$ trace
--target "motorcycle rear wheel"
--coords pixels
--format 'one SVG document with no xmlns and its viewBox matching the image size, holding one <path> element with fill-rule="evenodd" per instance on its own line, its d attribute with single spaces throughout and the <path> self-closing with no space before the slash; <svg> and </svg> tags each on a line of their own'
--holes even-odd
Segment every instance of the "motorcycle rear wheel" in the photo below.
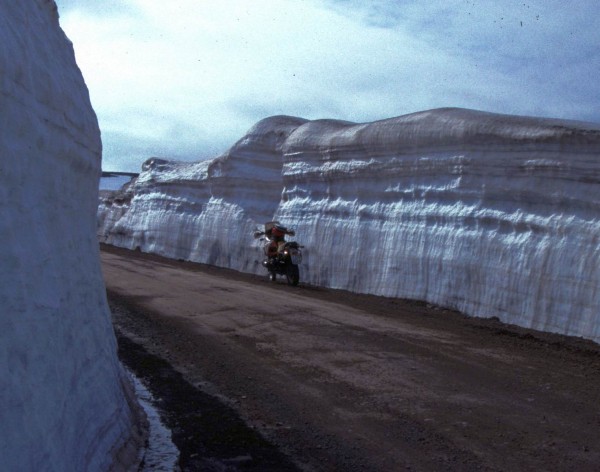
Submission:
<svg viewBox="0 0 600 472">
<path fill-rule="evenodd" d="M 297 286 L 299 282 L 299 269 L 297 265 L 289 264 L 286 271 L 286 276 L 288 284 L 293 286 Z"/>
</svg>

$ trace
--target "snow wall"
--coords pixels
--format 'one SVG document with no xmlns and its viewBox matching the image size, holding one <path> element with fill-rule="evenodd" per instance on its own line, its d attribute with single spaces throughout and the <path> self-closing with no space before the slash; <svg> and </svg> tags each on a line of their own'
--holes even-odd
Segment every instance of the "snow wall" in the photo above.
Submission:
<svg viewBox="0 0 600 472">
<path fill-rule="evenodd" d="M 100 133 L 84 81 L 76 64 L 72 45 L 60 28 L 55 2 L 47 0 L 0 0 L 0 242 L 0 423 L 0 462 L 6 471 L 88 471 L 127 470 L 136 460 L 143 436 L 136 403 L 118 360 L 100 266 L 96 227 L 96 216 L 101 153 Z"/>
<path fill-rule="evenodd" d="M 326 120 L 311 121 L 278 115 L 259 122 L 224 155 L 206 162 L 181 163 L 152 158 L 144 164 L 140 176 L 120 192 L 103 194 L 99 207 L 99 239 L 114 245 L 251 272 L 262 273 L 260 244 L 253 239 L 252 230 L 271 218 L 296 229 L 297 240 L 306 246 L 300 280 L 312 284 L 386 296 L 423 300 L 479 317 L 497 317 L 506 323 L 600 340 L 600 124 L 502 115 L 448 107 L 365 124 Z"/>
</svg>

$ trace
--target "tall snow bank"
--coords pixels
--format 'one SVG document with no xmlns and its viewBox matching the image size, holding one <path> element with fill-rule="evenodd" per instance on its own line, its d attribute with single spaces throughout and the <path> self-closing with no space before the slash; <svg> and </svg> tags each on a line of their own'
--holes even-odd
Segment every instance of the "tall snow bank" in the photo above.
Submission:
<svg viewBox="0 0 600 472">
<path fill-rule="evenodd" d="M 328 120 L 308 121 L 287 117 L 274 117 L 261 121 L 226 154 L 212 161 L 189 164 L 151 160 L 124 194 L 102 198 L 99 208 L 100 240 L 116 245 L 248 271 L 259 271 L 260 250 L 252 239 L 251 229 L 272 218 L 297 229 L 297 238 L 307 246 L 300 276 L 305 282 L 359 292 L 424 300 L 483 317 L 496 316 L 508 323 L 600 340 L 600 125 L 561 120 L 501 115 L 461 109 L 437 109 L 366 124 Z"/>
<path fill-rule="evenodd" d="M 102 192 L 101 202 L 98 214 L 100 240 L 114 245 L 151 252 L 173 258 L 191 260 L 252 272 L 256 264 L 256 251 L 250 238 L 257 224 L 270 220 L 280 204 L 283 183 L 282 168 L 282 145 L 292 131 L 307 121 L 299 118 L 279 116 L 265 119 L 258 123 L 224 155 L 213 160 L 194 163 L 176 162 L 153 158 L 145 162 L 140 175 L 118 192 Z"/>
<path fill-rule="evenodd" d="M 55 2 L 47 0 L 18 1 L 0 0 L 0 242 L 0 415 L 2 426 L 0 433 L 0 460 L 3 470 L 17 471 L 50 470 L 102 470 L 127 468 L 135 457 L 138 438 L 136 411 L 119 363 L 100 269 L 95 217 L 101 154 L 100 132 L 82 76 L 76 65 L 72 46 L 60 28 Z"/>
</svg>

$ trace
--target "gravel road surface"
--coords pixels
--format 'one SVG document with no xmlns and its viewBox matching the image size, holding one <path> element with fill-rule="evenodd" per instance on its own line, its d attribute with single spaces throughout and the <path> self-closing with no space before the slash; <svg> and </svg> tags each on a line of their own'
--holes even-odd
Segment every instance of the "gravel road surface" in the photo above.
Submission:
<svg viewBox="0 0 600 472">
<path fill-rule="evenodd" d="M 101 257 L 107 290 L 123 360 L 158 391 L 182 452 L 182 470 L 431 471 L 599 471 L 600 463 L 600 347 L 592 342 L 504 325 L 496 320 L 474 318 L 419 302 L 355 294 L 309 286 L 289 287 L 282 281 L 273 283 L 262 277 L 102 245 Z"/>
</svg>

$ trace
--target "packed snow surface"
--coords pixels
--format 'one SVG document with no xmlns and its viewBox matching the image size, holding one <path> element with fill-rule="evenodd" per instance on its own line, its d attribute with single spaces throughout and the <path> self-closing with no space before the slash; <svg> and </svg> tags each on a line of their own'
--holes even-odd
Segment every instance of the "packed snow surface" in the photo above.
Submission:
<svg viewBox="0 0 600 472">
<path fill-rule="evenodd" d="M 504 115 L 448 107 L 365 124 L 278 116 L 260 121 L 224 155 L 207 162 L 185 163 L 156 159 L 147 160 L 139 177 L 123 190 L 99 201 L 99 235 L 102 241 L 119 246 L 251 272 L 262 272 L 260 244 L 253 239 L 252 230 L 273 218 L 296 230 L 297 240 L 306 246 L 300 279 L 307 283 L 366 293 L 423 300 L 481 317 L 495 316 L 508 323 L 600 341 L 600 124 Z"/>
<path fill-rule="evenodd" d="M 136 424 L 134 403 L 116 354 L 116 345 L 105 295 L 96 236 L 96 218 L 101 151 L 100 132 L 83 79 L 75 61 L 72 45 L 60 28 L 55 3 L 47 0 L 14 1 L 0 0 L 0 248 L 0 462 L 3 471 L 97 471 L 132 464 L 127 451 L 135 455 Z"/>
</svg>

